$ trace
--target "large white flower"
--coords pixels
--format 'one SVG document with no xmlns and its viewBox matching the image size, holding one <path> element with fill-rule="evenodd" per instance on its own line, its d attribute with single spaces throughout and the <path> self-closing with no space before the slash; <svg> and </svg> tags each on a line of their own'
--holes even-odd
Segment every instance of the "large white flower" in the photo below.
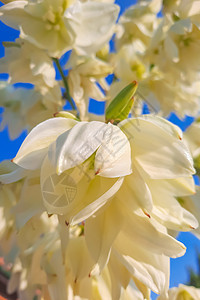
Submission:
<svg viewBox="0 0 200 300">
<path fill-rule="evenodd" d="M 86 214 L 90 215 L 105 203 L 120 187 L 123 181 L 123 176 L 132 173 L 131 166 L 130 145 L 124 133 L 116 126 L 99 122 L 78 122 L 72 119 L 60 118 L 55 118 L 42 123 L 35 127 L 24 141 L 14 161 L 23 168 L 31 170 L 41 168 L 41 188 L 43 193 L 44 203 L 49 213 L 57 213 L 66 216 L 66 222 L 72 222 L 73 217 L 83 209 L 88 206 L 89 208 Z M 84 214 L 83 219 L 87 218 Z"/>
<path fill-rule="evenodd" d="M 32 2 L 26 1 L 15 1 L 2 6 L 0 10 L 1 20 L 10 26 L 20 30 L 20 36 L 40 48 L 47 50 L 50 55 L 54 57 L 59 57 L 65 52 L 75 46 L 80 51 L 89 51 L 94 52 L 100 49 L 111 37 L 113 33 L 115 23 L 118 15 L 119 9 L 116 5 L 108 3 L 87 2 L 83 3 L 76 1 L 60 0 L 56 2 L 51 0 L 37 1 Z"/>
</svg>

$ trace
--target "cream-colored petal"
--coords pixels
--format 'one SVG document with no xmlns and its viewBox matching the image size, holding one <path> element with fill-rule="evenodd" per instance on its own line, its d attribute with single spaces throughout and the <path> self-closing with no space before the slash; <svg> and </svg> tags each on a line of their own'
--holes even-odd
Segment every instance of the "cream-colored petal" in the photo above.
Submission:
<svg viewBox="0 0 200 300">
<path fill-rule="evenodd" d="M 12 208 L 12 213 L 16 214 L 15 215 L 16 221 L 16 225 L 17 229 L 19 229 L 23 227 L 25 223 L 31 219 L 34 215 L 41 214 L 45 209 L 45 208 L 42 201 L 42 196 L 39 181 L 39 176 L 36 177 L 33 175 L 27 178 L 24 183 L 21 193 L 19 201 L 16 206 Z"/>
<path fill-rule="evenodd" d="M 135 168 L 133 164 L 133 173 L 130 175 L 125 177 L 123 186 L 122 187 L 119 191 L 117 195 L 118 198 L 123 200 L 125 195 L 126 195 L 126 204 L 131 210 L 135 210 L 139 207 L 145 212 L 150 214 L 151 211 L 153 207 L 151 192 L 148 186 L 138 171 L 136 167 Z"/>
<path fill-rule="evenodd" d="M 31 169 L 33 170 L 39 168 L 47 152 L 49 145 L 54 142 L 56 138 L 64 132 L 76 125 L 77 121 L 70 119 L 64 118 L 58 117 L 60 118 L 53 118 L 43 122 L 39 124 L 34 128 L 30 132 L 22 144 L 14 160 L 15 163 L 22 167 L 26 169 Z"/>
<path fill-rule="evenodd" d="M 59 174 L 82 163 L 90 157 L 97 149 L 101 144 L 103 140 L 108 127 L 108 125 L 100 122 L 95 121 L 93 122 L 80 122 L 75 125 L 72 129 L 60 135 L 55 142 L 51 147 L 48 154 L 50 160 L 55 167 L 56 165 L 57 173 Z"/>
<path fill-rule="evenodd" d="M 112 186 L 109 187 L 109 190 L 106 186 L 107 183 L 107 185 L 111 183 L 107 182 L 102 179 L 100 179 L 101 188 L 104 184 L 107 190 L 103 189 L 102 195 L 94 201 L 89 204 L 77 214 L 73 217 L 72 222 L 72 224 L 76 224 L 91 216 L 110 200 L 111 200 L 114 195 L 115 195 L 122 185 L 123 183 L 124 177 L 120 178 L 117 181 L 113 182 Z M 96 182 L 96 185 L 93 186 L 91 190 L 92 193 L 94 191 L 92 190 L 99 187 L 99 183 Z"/>
<path fill-rule="evenodd" d="M 68 263 L 70 264 L 75 282 L 87 276 L 88 276 L 93 264 L 94 264 L 94 261 L 89 253 L 86 245 L 84 236 L 79 236 L 81 237 L 71 238 L 67 248 L 66 256 L 68 257 Z"/>
<path fill-rule="evenodd" d="M 97 172 L 100 176 L 109 177 L 118 177 L 128 175 L 132 173 L 131 162 L 131 150 L 129 142 L 124 133 L 116 126 L 109 124 L 108 123 L 108 127 L 101 145 L 97 150 L 95 157 L 94 167 L 96 174 Z"/>
<path fill-rule="evenodd" d="M 119 11 L 119 7 L 117 5 L 106 3 L 100 3 L 88 1 L 84 3 L 76 3 L 67 9 L 65 15 L 65 21 L 67 26 L 69 24 L 76 33 L 75 45 L 79 52 L 83 54 L 87 53 L 95 53 L 105 45 L 109 40 L 112 36 L 114 32 L 114 26 L 118 16 Z"/>
<path fill-rule="evenodd" d="M 19 29 L 20 20 L 26 16 L 26 13 L 24 12 L 24 8 L 26 4 L 27 6 L 28 1 L 13 1 L 9 3 L 0 7 L 0 19 L 7 25 L 15 29 Z"/>
<path fill-rule="evenodd" d="M 110 205 L 106 207 L 103 211 L 104 212 L 100 211 L 95 217 L 91 217 L 86 220 L 85 227 L 85 237 L 88 248 L 91 254 L 95 261 L 95 265 L 91 271 L 91 275 L 99 275 L 107 263 L 109 259 L 111 248 L 114 241 L 121 228 L 123 221 L 123 217 L 121 213 L 120 208 L 117 202 L 117 199 L 113 199 Z"/>
<path fill-rule="evenodd" d="M 124 178 L 117 179 L 113 178 L 104 178 L 99 176 L 95 176 L 80 166 L 71 169 L 64 172 L 60 175 L 57 175 L 54 168 L 46 157 L 41 169 L 41 186 L 43 197 L 43 201 L 48 213 L 55 213 L 65 215 L 66 219 L 65 221 L 74 225 L 79 223 L 90 216 L 94 213 L 111 199 L 121 186 Z"/>
<path fill-rule="evenodd" d="M 132 151 L 132 158 L 136 164 L 143 170 L 140 170 L 150 177 L 156 179 L 166 179 L 189 176 L 194 173 L 193 162 L 189 151 L 183 142 L 178 137 L 176 128 L 172 123 L 169 131 L 170 122 L 167 122 L 167 127 L 165 120 L 155 116 L 153 117 L 144 116 L 136 119 L 128 119 L 120 123 L 120 127 L 127 136 L 130 142 Z M 160 122 L 163 122 L 163 126 L 160 126 Z"/>
<path fill-rule="evenodd" d="M 25 177 L 28 173 L 28 171 L 22 168 L 8 160 L 6 160 L 0 163 L 0 182 L 4 184 L 8 184 L 11 183 L 16 182 Z"/>
</svg>

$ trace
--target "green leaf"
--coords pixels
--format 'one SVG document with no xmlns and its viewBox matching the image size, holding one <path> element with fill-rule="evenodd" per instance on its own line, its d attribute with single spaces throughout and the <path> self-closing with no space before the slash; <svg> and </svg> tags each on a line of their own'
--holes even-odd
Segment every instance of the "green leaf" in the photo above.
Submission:
<svg viewBox="0 0 200 300">
<path fill-rule="evenodd" d="M 136 81 L 133 81 L 122 90 L 112 101 L 106 110 L 106 115 L 105 113 L 106 121 L 106 122 L 110 122 L 112 123 L 119 122 L 127 118 L 131 109 L 133 105 L 134 101 L 133 97 L 136 91 L 138 84 Z"/>
</svg>

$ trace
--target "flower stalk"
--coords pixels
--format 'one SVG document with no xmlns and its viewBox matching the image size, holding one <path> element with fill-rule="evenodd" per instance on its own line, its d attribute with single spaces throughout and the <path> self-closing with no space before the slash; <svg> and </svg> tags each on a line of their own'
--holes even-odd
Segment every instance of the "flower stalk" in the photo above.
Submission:
<svg viewBox="0 0 200 300">
<path fill-rule="evenodd" d="M 70 103 L 70 106 L 71 104 L 73 110 L 76 110 L 76 108 L 72 100 L 69 92 L 69 88 L 68 83 L 63 71 L 58 58 L 54 58 L 54 57 L 52 58 L 56 65 L 59 71 L 63 81 L 65 89 L 65 95 L 67 99 Z"/>
</svg>

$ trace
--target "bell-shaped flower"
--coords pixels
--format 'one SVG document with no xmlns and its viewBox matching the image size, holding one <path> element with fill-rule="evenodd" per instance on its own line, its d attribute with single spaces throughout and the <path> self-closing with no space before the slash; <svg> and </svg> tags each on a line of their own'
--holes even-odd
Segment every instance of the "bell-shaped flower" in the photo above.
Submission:
<svg viewBox="0 0 200 300">
<path fill-rule="evenodd" d="M 180 230 L 190 230 L 197 227 L 198 223 L 194 216 L 187 210 L 182 208 L 174 196 L 194 194 L 194 185 L 191 175 L 194 171 L 190 154 L 187 148 L 181 139 L 182 135 L 181 131 L 175 126 L 161 118 L 150 116 L 144 116 L 143 118 L 133 119 L 129 119 L 121 122 L 119 126 L 127 136 L 131 145 L 132 155 L 132 168 L 133 172 L 125 178 L 121 187 L 111 200 L 100 210 L 95 213 L 95 216 L 87 219 L 85 225 L 85 232 L 86 242 L 91 253 L 96 262 L 94 267 L 91 272 L 92 275 L 98 274 L 108 262 L 112 251 L 118 249 L 118 256 L 120 260 L 134 277 L 148 287 L 157 293 L 167 291 L 168 287 L 168 277 L 169 275 L 167 266 L 169 262 L 169 257 L 175 257 L 183 255 L 185 251 L 185 247 L 167 234 L 166 227 L 173 228 Z M 166 204 L 158 197 L 162 194 L 167 196 Z M 80 221 L 79 217 L 83 212 L 74 217 Z M 179 211 L 172 212 L 175 206 Z M 127 249 L 132 249 L 129 253 Z M 143 257 L 139 257 L 143 252 Z M 144 257 L 145 264 L 142 263 Z M 148 263 L 151 267 L 146 267 Z M 131 247 L 132 241 L 135 241 Z M 179 178 L 181 174 L 183 178 Z"/>
<path fill-rule="evenodd" d="M 43 195 L 44 204 L 49 214 L 54 213 L 65 215 L 67 222 L 78 223 L 90 216 L 102 206 L 111 198 L 122 185 L 124 176 L 131 174 L 131 154 L 130 145 L 125 135 L 117 126 L 96 121 L 92 122 L 77 122 L 76 120 L 58 117 L 44 122 L 35 127 L 26 138 L 14 160 L 18 165 L 25 169 L 31 170 L 41 168 L 41 188 Z M 76 214 L 76 219 L 72 219 Z"/>
</svg>

